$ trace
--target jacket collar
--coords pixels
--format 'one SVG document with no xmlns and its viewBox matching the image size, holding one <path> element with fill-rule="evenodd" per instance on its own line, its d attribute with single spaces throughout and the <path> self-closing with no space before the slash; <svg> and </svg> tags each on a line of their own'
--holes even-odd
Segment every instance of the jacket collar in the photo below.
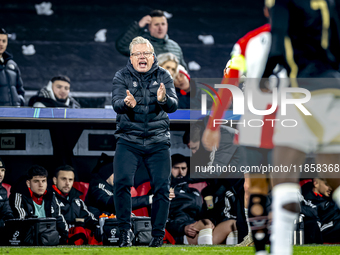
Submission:
<svg viewBox="0 0 340 255">
<path fill-rule="evenodd" d="M 169 38 L 168 34 L 166 34 L 164 38 L 160 39 L 152 36 L 150 34 L 150 41 L 155 42 L 157 44 L 166 44 L 168 42 Z"/>
<path fill-rule="evenodd" d="M 52 100 L 57 101 L 52 88 L 52 83 L 50 80 L 49 82 L 45 88 L 49 95 L 49 98 L 54 99 Z M 70 102 L 70 98 L 68 97 L 65 103 L 66 106 L 69 106 Z"/>
<path fill-rule="evenodd" d="M 39 197 L 35 195 L 31 189 L 29 188 L 28 187 L 30 194 L 30 195 L 32 199 L 36 204 L 41 205 L 43 201 L 44 197 L 47 193 L 47 190 L 45 191 L 43 195 Z"/>
<path fill-rule="evenodd" d="M 55 185 L 52 185 L 53 190 L 56 191 L 57 194 L 56 195 L 63 198 L 67 199 L 68 196 L 69 200 L 71 200 L 75 198 L 79 198 L 83 193 L 73 187 L 72 187 L 70 192 L 67 195 L 62 193 Z"/>
<path fill-rule="evenodd" d="M 319 193 L 316 193 L 314 190 L 313 192 L 316 197 L 321 196 L 319 197 L 323 197 L 323 195 Z"/>
<path fill-rule="evenodd" d="M 57 193 L 58 194 L 63 197 L 65 198 L 70 194 L 65 194 L 60 191 L 55 185 L 52 185 L 52 187 Z"/>
<path fill-rule="evenodd" d="M 13 56 L 9 53 L 6 51 L 2 54 L 2 58 L 4 59 L 4 63 L 7 63 L 7 61 L 10 61 L 8 60 L 13 59 Z"/>
</svg>

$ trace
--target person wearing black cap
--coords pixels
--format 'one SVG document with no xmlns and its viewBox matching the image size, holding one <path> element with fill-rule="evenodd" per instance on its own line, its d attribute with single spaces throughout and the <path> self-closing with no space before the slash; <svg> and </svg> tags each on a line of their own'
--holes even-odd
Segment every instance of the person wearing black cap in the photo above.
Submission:
<svg viewBox="0 0 340 255">
<path fill-rule="evenodd" d="M 4 226 L 4 221 L 10 219 L 14 218 L 13 215 L 13 213 L 9 204 L 9 201 L 7 195 L 7 191 L 2 185 L 3 180 L 5 175 L 5 166 L 3 161 L 0 157 L 0 243 L 2 239 L 1 236 L 3 232 L 2 229 Z"/>
<path fill-rule="evenodd" d="M 85 202 L 88 207 L 89 211 L 97 218 L 103 213 L 108 215 L 112 214 L 116 214 L 114 203 L 114 188 L 113 190 L 114 182 L 114 172 L 113 163 L 110 163 L 100 167 L 100 169 L 95 169 L 94 172 L 99 171 L 96 173 L 94 173 L 93 177 L 90 182 L 88 192 L 86 196 Z M 143 195 L 145 196 L 132 197 L 132 210 L 134 210 L 151 205 L 152 203 L 152 195 Z"/>
</svg>

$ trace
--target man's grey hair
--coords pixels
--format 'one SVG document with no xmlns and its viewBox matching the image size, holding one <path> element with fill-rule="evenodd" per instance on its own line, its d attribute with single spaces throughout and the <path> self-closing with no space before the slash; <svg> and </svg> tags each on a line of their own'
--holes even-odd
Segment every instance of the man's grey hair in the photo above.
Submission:
<svg viewBox="0 0 340 255">
<path fill-rule="evenodd" d="M 178 66 L 179 62 L 177 57 L 172 53 L 162 53 L 164 54 L 159 54 L 157 57 L 157 58 L 159 65 L 160 66 L 161 66 L 167 62 L 170 61 L 172 61 L 176 63 L 176 69 Z"/>
<path fill-rule="evenodd" d="M 136 37 L 132 40 L 132 41 L 129 46 L 130 54 L 132 53 L 131 50 L 132 52 L 132 48 L 134 45 L 141 44 L 148 44 L 150 47 L 152 51 L 153 54 L 154 52 L 154 48 L 152 44 L 151 45 L 150 41 L 140 36 Z"/>
</svg>

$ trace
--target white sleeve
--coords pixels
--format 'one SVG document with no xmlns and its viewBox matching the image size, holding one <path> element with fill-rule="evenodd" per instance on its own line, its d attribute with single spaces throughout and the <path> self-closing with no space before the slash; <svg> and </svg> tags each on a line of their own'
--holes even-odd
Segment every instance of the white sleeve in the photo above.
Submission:
<svg viewBox="0 0 340 255">
<path fill-rule="evenodd" d="M 263 32 L 249 40 L 245 52 L 245 56 L 247 68 L 247 78 L 261 78 L 265 69 L 271 45 L 271 33 L 269 32 Z"/>
</svg>

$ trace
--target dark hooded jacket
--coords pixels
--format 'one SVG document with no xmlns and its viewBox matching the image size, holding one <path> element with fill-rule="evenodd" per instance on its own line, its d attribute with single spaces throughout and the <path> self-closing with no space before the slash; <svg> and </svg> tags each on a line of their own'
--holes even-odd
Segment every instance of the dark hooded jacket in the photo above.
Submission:
<svg viewBox="0 0 340 255">
<path fill-rule="evenodd" d="M 121 138 L 127 141 L 138 144 L 143 145 L 158 143 L 166 143 L 170 145 L 170 132 L 169 128 L 170 124 L 169 118 L 167 113 L 171 113 L 177 111 L 178 102 L 172 78 L 168 71 L 158 66 L 158 62 L 155 56 L 155 60 L 150 70 L 145 73 L 140 73 L 134 69 L 129 59 L 127 66 L 116 73 L 113 79 L 112 104 L 114 110 L 117 114 L 117 130 L 115 134 L 116 138 Z M 124 102 L 126 95 L 126 90 L 129 90 L 137 102 L 137 105 L 133 108 L 128 107 Z M 158 102 L 157 97 L 157 92 L 161 82 L 166 87 L 166 102 Z"/>
<path fill-rule="evenodd" d="M 21 78 L 21 74 L 17 64 L 13 61 L 13 57 L 6 51 L 2 54 L 4 62 L 0 61 L 0 106 L 23 106 L 25 102 L 24 97 L 25 92 L 23 86 L 23 82 Z"/>
<path fill-rule="evenodd" d="M 300 202 L 303 208 L 302 213 L 308 216 L 311 215 L 315 215 L 315 216 L 321 224 L 321 228 L 330 224 L 330 222 L 340 221 L 340 210 L 333 200 L 330 198 L 317 193 L 313 192 L 313 182 L 307 183 L 303 186 L 302 194 L 304 199 Z M 309 208 L 310 213 L 307 213 L 305 208 Z"/>
<path fill-rule="evenodd" d="M 202 198 L 198 190 L 194 188 L 190 188 L 188 185 L 187 178 L 172 178 L 171 187 L 174 188 L 175 198 L 172 199 L 170 205 L 168 220 L 166 228 L 175 239 L 177 243 L 182 243 L 182 238 L 185 234 L 184 230 L 185 226 L 189 225 L 199 220 L 200 220 L 200 213 L 202 205 Z"/>
<path fill-rule="evenodd" d="M 33 200 L 29 190 L 26 185 L 15 189 L 13 193 L 11 193 L 9 200 L 10 200 L 10 204 L 13 210 L 14 217 L 22 219 L 33 217 L 35 217 L 35 209 Z M 67 238 L 68 234 L 68 226 L 63 215 L 61 213 L 61 209 L 58 201 L 54 192 L 48 190 L 44 196 L 43 194 L 44 205 L 46 217 L 51 217 L 56 218 L 57 224 L 57 230 L 61 236 L 60 243 L 66 243 Z"/>
</svg>

